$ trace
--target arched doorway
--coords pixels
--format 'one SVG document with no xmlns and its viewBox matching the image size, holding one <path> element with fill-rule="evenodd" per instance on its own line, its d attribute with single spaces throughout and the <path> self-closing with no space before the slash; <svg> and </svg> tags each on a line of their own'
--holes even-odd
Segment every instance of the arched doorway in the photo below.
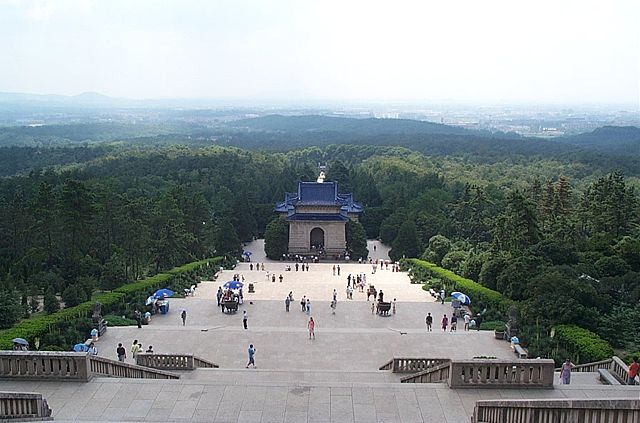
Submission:
<svg viewBox="0 0 640 423">
<path fill-rule="evenodd" d="M 324 249 L 324 230 L 318 227 L 315 228 L 310 231 L 310 247 L 311 249 L 322 250 Z"/>
</svg>

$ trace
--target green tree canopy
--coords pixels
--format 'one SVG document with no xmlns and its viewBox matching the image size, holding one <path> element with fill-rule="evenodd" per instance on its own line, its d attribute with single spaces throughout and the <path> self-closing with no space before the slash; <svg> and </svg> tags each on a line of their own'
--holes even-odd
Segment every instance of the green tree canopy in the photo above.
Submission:
<svg viewBox="0 0 640 423">
<path fill-rule="evenodd" d="M 397 235 L 392 244 L 392 248 L 389 255 L 392 260 L 396 261 L 404 257 L 409 258 L 415 258 L 419 256 L 421 251 L 421 248 L 416 227 L 412 220 L 406 220 L 400 227 Z"/>
<path fill-rule="evenodd" d="M 352 259 L 357 259 L 362 258 L 363 260 L 367 258 L 369 254 L 367 247 L 367 243 L 366 234 L 363 226 L 358 222 L 350 220 L 346 224 L 346 246 Z"/>
<path fill-rule="evenodd" d="M 288 250 L 288 224 L 282 217 L 277 217 L 272 219 L 267 226 L 265 233 L 265 252 L 268 258 L 278 260 L 282 258 L 283 254 L 287 254 Z"/>
</svg>

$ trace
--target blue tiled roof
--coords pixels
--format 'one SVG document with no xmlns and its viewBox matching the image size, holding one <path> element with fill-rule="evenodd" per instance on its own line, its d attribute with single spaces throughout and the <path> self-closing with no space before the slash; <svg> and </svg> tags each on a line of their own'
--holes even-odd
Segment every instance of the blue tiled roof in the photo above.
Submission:
<svg viewBox="0 0 640 423">
<path fill-rule="evenodd" d="M 294 221 L 345 221 L 349 219 L 346 217 L 341 214 L 334 214 L 312 213 L 297 213 L 291 215 L 287 217 L 287 220 Z"/>
<path fill-rule="evenodd" d="M 342 214 L 353 213 L 363 213 L 363 207 L 360 203 L 354 202 L 352 193 L 338 193 L 338 182 L 298 182 L 298 193 L 285 193 L 285 201 L 276 204 L 274 211 L 291 215 L 295 212 L 295 206 L 301 205 L 339 206 Z"/>
<path fill-rule="evenodd" d="M 298 204 L 335 205 L 338 195 L 336 182 L 326 182 L 322 183 L 316 182 L 300 182 L 298 188 Z"/>
</svg>

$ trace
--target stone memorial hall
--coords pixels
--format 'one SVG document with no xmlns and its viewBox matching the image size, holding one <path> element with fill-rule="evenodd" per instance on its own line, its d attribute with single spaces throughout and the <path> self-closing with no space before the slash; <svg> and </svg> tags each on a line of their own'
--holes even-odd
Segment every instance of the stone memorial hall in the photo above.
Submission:
<svg viewBox="0 0 640 423">
<path fill-rule="evenodd" d="M 297 192 L 287 192 L 283 202 L 277 204 L 274 210 L 288 222 L 289 228 L 289 236 L 288 251 L 292 254 L 322 254 L 333 255 L 345 253 L 346 248 L 346 223 L 350 220 L 357 221 L 364 209 L 362 205 L 354 200 L 352 193 L 340 193 L 338 189 L 338 183 L 334 181 L 325 181 L 324 167 L 321 167 L 320 176 L 316 182 L 299 182 Z"/>
</svg>

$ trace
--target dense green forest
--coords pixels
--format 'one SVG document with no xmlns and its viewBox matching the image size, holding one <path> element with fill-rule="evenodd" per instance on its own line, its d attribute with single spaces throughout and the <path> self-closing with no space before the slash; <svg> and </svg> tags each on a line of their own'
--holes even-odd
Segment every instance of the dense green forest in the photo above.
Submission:
<svg viewBox="0 0 640 423">
<path fill-rule="evenodd" d="M 69 306 L 85 301 L 97 290 L 111 290 L 125 283 L 184 263 L 218 255 L 238 255 L 243 242 L 262 235 L 273 218 L 272 207 L 301 180 L 315 180 L 318 162 L 328 164 L 327 179 L 339 181 L 341 192 L 351 191 L 366 206 L 361 222 L 368 237 L 379 238 L 392 247 L 392 257 L 422 257 L 520 302 L 528 338 L 542 354 L 545 350 L 545 334 L 556 324 L 576 324 L 597 333 L 617 348 L 637 351 L 640 320 L 640 211 L 636 189 L 638 171 L 632 156 L 621 162 L 616 156 L 589 152 L 558 143 L 549 151 L 549 143 L 451 134 L 364 136 L 353 143 L 306 145 L 324 137 L 334 139 L 338 136 L 316 133 L 301 141 L 297 132 L 241 131 L 228 138 L 240 145 L 249 140 L 257 141 L 251 150 L 219 145 L 200 147 L 199 141 L 180 146 L 166 146 L 180 137 L 153 146 L 152 137 L 140 143 L 114 143 L 75 147 L 4 147 L 0 159 L 0 290 L 1 294 L 0 327 L 7 327 L 30 313 L 43 313 L 37 298 L 44 298 L 45 313 L 58 308 L 57 294 Z M 494 310 L 487 310 L 490 319 L 505 319 Z M 262 144 L 271 138 L 282 143 L 277 146 Z M 284 151 L 290 142 L 300 148 Z"/>
</svg>

